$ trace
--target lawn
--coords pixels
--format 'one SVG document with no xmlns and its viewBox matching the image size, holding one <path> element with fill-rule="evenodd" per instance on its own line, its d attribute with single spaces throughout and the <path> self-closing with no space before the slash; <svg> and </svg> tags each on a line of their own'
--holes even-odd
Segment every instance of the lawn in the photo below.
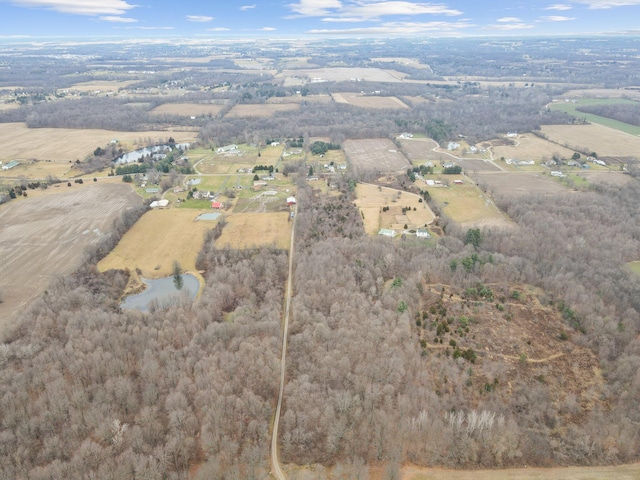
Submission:
<svg viewBox="0 0 640 480">
<path fill-rule="evenodd" d="M 631 272 L 637 274 L 635 275 L 640 275 L 640 261 L 632 261 L 634 262 L 629 262 L 627 265 L 627 267 Z"/>
</svg>

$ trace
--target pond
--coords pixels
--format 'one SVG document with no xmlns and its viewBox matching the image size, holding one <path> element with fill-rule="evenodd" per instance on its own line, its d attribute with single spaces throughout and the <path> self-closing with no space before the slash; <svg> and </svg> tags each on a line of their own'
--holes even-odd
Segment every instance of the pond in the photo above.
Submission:
<svg viewBox="0 0 640 480">
<path fill-rule="evenodd" d="M 182 284 L 181 289 L 177 288 L 176 283 L 173 276 L 156 279 L 140 279 L 146 284 L 146 289 L 141 293 L 129 296 L 124 299 L 120 306 L 125 309 L 136 309 L 147 313 L 153 305 L 157 308 L 164 308 L 184 300 L 186 298 L 192 300 L 196 297 L 200 284 L 198 278 L 191 274 L 181 274 Z"/>
</svg>

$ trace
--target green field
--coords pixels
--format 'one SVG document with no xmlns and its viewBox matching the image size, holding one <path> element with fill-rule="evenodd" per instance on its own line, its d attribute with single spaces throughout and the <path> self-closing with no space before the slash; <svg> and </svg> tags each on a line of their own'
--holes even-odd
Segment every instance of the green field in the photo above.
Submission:
<svg viewBox="0 0 640 480">
<path fill-rule="evenodd" d="M 640 127 L 622 122 L 609 118 L 587 113 L 581 112 L 577 110 L 580 106 L 619 104 L 628 104 L 640 106 L 636 101 L 618 98 L 612 98 L 610 99 L 581 99 L 570 102 L 559 102 L 551 104 L 550 109 L 555 110 L 562 111 L 577 118 L 583 118 L 592 123 L 595 123 L 622 131 L 634 135 L 640 135 Z"/>
<path fill-rule="evenodd" d="M 629 262 L 627 265 L 627 267 L 631 272 L 637 274 L 635 275 L 640 275 L 640 261 L 635 261 L 633 262 Z"/>
</svg>

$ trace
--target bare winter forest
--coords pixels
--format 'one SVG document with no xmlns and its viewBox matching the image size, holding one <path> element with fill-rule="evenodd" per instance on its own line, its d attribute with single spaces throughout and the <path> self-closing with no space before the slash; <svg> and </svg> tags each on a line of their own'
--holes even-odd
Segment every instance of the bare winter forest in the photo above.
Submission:
<svg viewBox="0 0 640 480">
<path fill-rule="evenodd" d="M 622 186 L 594 183 L 583 189 L 548 195 L 494 196 L 493 201 L 513 222 L 512 228 L 466 228 L 438 210 L 439 236 L 430 244 L 409 236 L 393 239 L 366 236 L 361 213 L 353 203 L 357 179 L 349 172 L 330 195 L 305 180 L 306 167 L 295 168 L 297 209 L 292 308 L 279 442 L 281 461 L 286 465 L 318 465 L 313 478 L 369 479 L 371 465 L 384 466 L 384 479 L 396 479 L 403 464 L 460 468 L 619 464 L 640 460 L 640 277 L 625 266 L 640 259 L 640 183 L 633 177 Z M 145 313 L 119 308 L 130 270 L 99 271 L 96 266 L 147 208 L 141 207 L 124 213 L 109 239 L 86 254 L 87 260 L 74 274 L 53 279 L 46 291 L 26 308 L 0 345 L 0 479 L 269 479 L 270 436 L 279 384 L 282 317 L 290 252 L 276 248 L 230 249 L 217 244 L 223 224 L 209 232 L 196 262 L 205 279 L 205 289 L 195 302 L 186 298 Z M 24 122 L 31 127 L 97 128 L 131 130 L 161 129 L 163 125 L 198 129 L 200 143 L 207 146 L 301 135 L 307 149 L 310 137 L 326 137 L 337 143 L 356 138 L 388 138 L 399 131 L 421 132 L 445 143 L 463 133 L 469 142 L 488 140 L 512 130 L 535 131 L 543 124 L 571 123 L 568 115 L 545 108 L 555 95 L 584 84 L 619 88 L 638 84 L 640 73 L 605 75 L 605 67 L 588 68 L 561 47 L 546 55 L 562 55 L 563 62 L 521 64 L 522 51 L 481 47 L 471 56 L 466 41 L 452 42 L 445 53 L 458 59 L 458 66 L 409 43 L 404 51 L 431 64 L 431 73 L 404 69 L 417 80 L 434 81 L 449 75 L 497 76 L 490 56 L 511 66 L 506 82 L 519 80 L 525 70 L 537 85 L 524 87 L 459 82 L 455 85 L 358 83 L 357 88 L 380 89 L 407 102 L 411 109 L 376 112 L 334 103 L 301 102 L 295 114 L 281 112 L 268 118 L 228 118 L 223 115 L 234 104 L 296 94 L 274 77 L 218 72 L 211 83 L 230 87 L 221 92 L 195 90 L 203 72 L 159 74 L 128 88 L 136 92 L 126 99 L 93 97 L 39 101 L 54 93 L 30 78 L 19 56 L 6 55 L 16 66 L 2 78 L 2 85 L 24 84 L 20 108 L 0 110 L 0 122 Z M 184 101 L 222 103 L 223 114 L 196 118 L 151 114 L 156 105 Z M 178 82 L 187 93 L 142 100 L 143 91 L 159 83 Z M 308 85 L 304 96 L 356 88 L 348 81 Z M 67 75 L 82 68 L 82 62 L 61 67 L 49 80 L 56 89 L 69 88 Z M 347 48 L 329 44 L 314 59 L 319 66 Z M 618 46 L 604 43 L 602 57 L 617 54 Z M 131 65 L 121 64 L 112 79 L 121 80 Z M 378 46 L 366 45 L 368 57 L 383 56 Z M 345 56 L 354 66 L 372 62 Z M 633 124 L 634 111 L 618 114 Z"/>
</svg>

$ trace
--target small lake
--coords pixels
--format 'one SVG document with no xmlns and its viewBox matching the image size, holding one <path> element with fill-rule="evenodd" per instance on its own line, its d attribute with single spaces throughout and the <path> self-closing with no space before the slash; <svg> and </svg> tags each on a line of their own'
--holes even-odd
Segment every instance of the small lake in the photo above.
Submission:
<svg viewBox="0 0 640 480">
<path fill-rule="evenodd" d="M 141 279 L 147 287 L 143 292 L 126 297 L 121 304 L 121 308 L 128 309 L 136 309 L 148 313 L 150 304 L 155 301 L 156 305 L 160 308 L 167 307 L 187 297 L 191 300 L 195 299 L 200 285 L 199 281 L 193 274 L 182 274 L 182 287 L 179 291 L 176 287 L 173 276 L 156 279 Z"/>
</svg>

